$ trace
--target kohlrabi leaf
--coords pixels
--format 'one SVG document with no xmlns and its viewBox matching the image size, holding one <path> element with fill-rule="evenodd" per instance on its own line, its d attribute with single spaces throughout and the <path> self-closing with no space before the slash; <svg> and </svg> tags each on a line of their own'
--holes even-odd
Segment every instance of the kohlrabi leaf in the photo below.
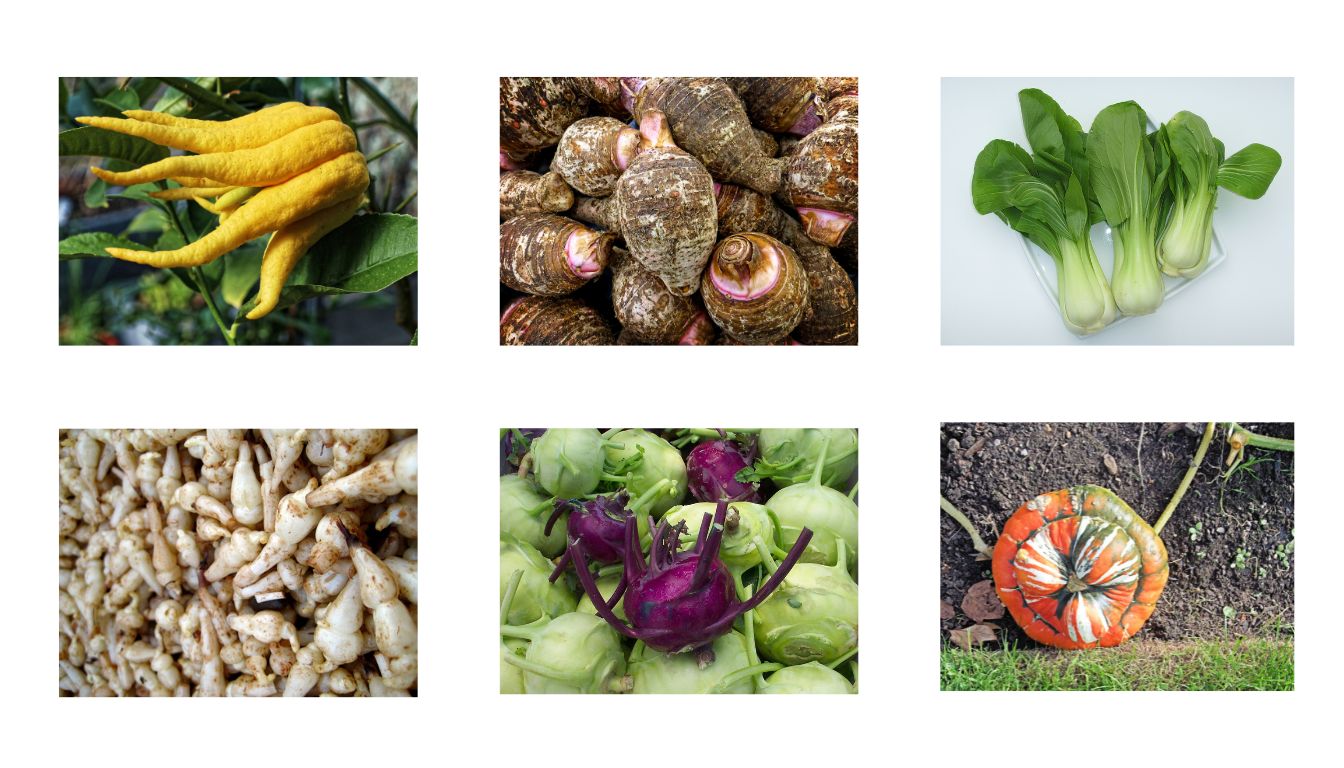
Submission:
<svg viewBox="0 0 1344 768">
<path fill-rule="evenodd" d="M 1218 185 L 1236 194 L 1249 199 L 1258 199 L 1264 195 L 1282 165 L 1282 158 L 1276 150 L 1261 144 L 1253 143 L 1226 159 L 1218 169 L 1216 179 Z"/>
</svg>

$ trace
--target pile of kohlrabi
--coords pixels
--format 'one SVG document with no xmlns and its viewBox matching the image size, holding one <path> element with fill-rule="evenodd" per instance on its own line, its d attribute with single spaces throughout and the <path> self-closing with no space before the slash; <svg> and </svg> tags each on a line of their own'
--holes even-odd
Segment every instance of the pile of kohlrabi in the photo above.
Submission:
<svg viewBox="0 0 1344 768">
<path fill-rule="evenodd" d="M 1150 133 L 1146 112 L 1133 100 L 1108 106 L 1095 117 L 1088 133 L 1045 92 L 1029 88 L 1018 95 L 1030 152 L 1006 140 L 991 140 L 976 159 L 972 185 L 973 202 L 979 214 L 993 213 L 1045 251 L 1055 261 L 1060 312 L 1067 328 L 1078 335 L 1097 332 L 1117 319 L 1117 314 L 1140 315 L 1154 313 L 1164 300 L 1166 288 L 1163 276 L 1196 278 L 1208 264 L 1212 239 L 1212 217 L 1220 187 L 1252 200 L 1264 195 L 1283 162 L 1277 150 L 1254 142 L 1229 157 L 1201 117 L 1184 110 Z M 1112 228 L 1115 264 L 1109 283 L 1098 262 L 1089 235 L 1092 224 L 1104 221 Z"/>
<path fill-rule="evenodd" d="M 857 431 L 849 429 L 549 429 L 501 430 L 500 522 L 501 693 L 853 693 L 857 691 L 858 582 Z"/>
</svg>

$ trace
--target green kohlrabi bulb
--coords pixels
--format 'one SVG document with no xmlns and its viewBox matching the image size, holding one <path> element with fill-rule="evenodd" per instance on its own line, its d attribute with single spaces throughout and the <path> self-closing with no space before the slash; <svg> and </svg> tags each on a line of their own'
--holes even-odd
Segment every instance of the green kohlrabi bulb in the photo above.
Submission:
<svg viewBox="0 0 1344 768">
<path fill-rule="evenodd" d="M 629 667 L 634 693 L 693 694 L 718 693 L 754 693 L 754 681 L 750 675 L 739 675 L 727 685 L 720 686 L 728 676 L 751 667 L 745 636 L 734 631 L 715 639 L 711 647 L 712 654 L 689 652 L 671 654 L 651 650 L 641 645 L 637 646 L 643 655 L 632 655 Z"/>
<path fill-rule="evenodd" d="M 521 662 L 525 692 L 529 694 L 546 693 L 605 693 L 620 690 L 626 667 L 625 654 L 618 634 L 601 618 L 585 613 L 567 613 L 551 620 L 532 634 L 526 654 Z M 506 657 L 506 664 L 515 661 Z"/>
<path fill-rule="evenodd" d="M 613 575 L 597 578 L 596 585 L 601 595 L 609 601 L 619 582 L 619 576 Z M 591 599 L 584 593 L 580 598 L 577 611 L 596 616 L 596 611 Z M 624 622 L 628 619 L 624 610 L 623 601 L 618 601 L 611 611 Z"/>
<path fill-rule="evenodd" d="M 730 502 L 727 521 L 722 539 L 719 555 L 724 564 L 740 572 L 760 564 L 762 559 L 758 544 L 769 546 L 774 543 L 774 525 L 765 506 L 746 502 Z M 692 545 L 697 538 L 706 514 L 712 519 L 717 507 L 716 502 L 703 502 L 672 508 L 662 518 L 670 524 L 685 522 L 687 528 L 682 540 Z"/>
<path fill-rule="evenodd" d="M 554 617 L 573 611 L 577 604 L 577 598 L 568 588 L 563 578 L 552 584 L 549 579 L 554 565 L 534 547 L 506 533 L 500 533 L 500 599 L 503 600 L 510 579 L 515 571 L 521 571 L 523 576 L 510 605 L 506 623 L 513 625 L 525 625 L 544 616 Z"/>
<path fill-rule="evenodd" d="M 832 669 L 818 662 L 809 662 L 801 665 L 786 667 L 771 674 L 765 680 L 765 686 L 757 693 L 768 694 L 854 694 L 853 686 L 844 676 Z"/>
<path fill-rule="evenodd" d="M 524 658 L 528 647 L 528 642 L 521 639 L 507 638 L 502 641 L 501 648 L 500 675 L 500 694 L 520 694 L 524 693 L 523 671 L 517 666 L 506 661 L 503 656 L 512 656 L 516 659 Z"/>
<path fill-rule="evenodd" d="M 530 455 L 534 474 L 539 485 L 552 495 L 561 498 L 576 498 L 593 492 L 601 481 L 603 470 L 603 440 L 596 429 L 549 429 L 533 442 Z"/>
<path fill-rule="evenodd" d="M 532 545 L 548 558 L 558 556 L 565 548 L 566 515 L 562 515 L 548 537 L 545 533 L 545 527 L 553 507 L 551 500 L 539 492 L 531 480 L 511 474 L 500 476 L 500 522 L 501 532 L 510 534 L 522 541 Z"/>
<path fill-rule="evenodd" d="M 802 664 L 811 661 L 834 662 L 858 646 L 858 586 L 849 574 L 842 546 L 839 561 L 833 566 L 810 563 L 798 563 L 774 593 L 755 609 L 755 630 L 758 650 L 763 657 L 784 664 Z"/>
<path fill-rule="evenodd" d="M 782 488 L 769 499 L 766 505 L 779 524 L 781 548 L 788 549 L 797 540 L 803 528 L 808 528 L 815 534 L 801 558 L 803 562 L 830 564 L 836 563 L 840 556 L 837 547 L 842 544 L 848 547 L 848 554 L 857 558 L 858 548 L 858 507 L 848 496 L 822 483 L 823 467 L 828 464 L 831 453 L 830 436 L 824 437 L 813 464 L 814 470 L 812 477 L 805 482 Z"/>
<path fill-rule="evenodd" d="M 760 465 L 779 487 L 805 481 L 813 475 L 816 460 L 824 445 L 828 446 L 820 481 L 824 485 L 836 488 L 843 488 L 857 466 L 857 432 L 852 429 L 761 429 L 759 435 Z"/>
<path fill-rule="evenodd" d="M 649 514 L 657 518 L 684 498 L 688 483 L 685 463 L 679 451 L 665 440 L 643 429 L 627 429 L 616 433 L 610 437 L 604 456 L 612 474 L 625 476 L 624 486 L 632 498 L 638 498 L 662 479 L 669 479 L 674 489 L 667 495 L 660 494 L 649 507 Z"/>
</svg>

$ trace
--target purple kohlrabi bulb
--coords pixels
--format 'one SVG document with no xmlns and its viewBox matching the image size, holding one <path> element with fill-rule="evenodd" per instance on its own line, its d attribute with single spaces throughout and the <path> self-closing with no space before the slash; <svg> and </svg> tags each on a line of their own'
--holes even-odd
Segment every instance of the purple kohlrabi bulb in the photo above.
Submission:
<svg viewBox="0 0 1344 768">
<path fill-rule="evenodd" d="M 812 531 L 804 528 L 785 559 L 762 587 L 745 602 L 737 600 L 733 577 L 718 555 L 729 505 L 720 500 L 712 519 L 706 513 L 693 549 L 678 550 L 685 523 L 673 527 L 663 520 L 655 530 L 647 564 L 640 545 L 637 521 L 633 515 L 625 521 L 624 574 L 620 584 L 625 587 L 624 607 L 630 623 L 623 623 L 611 610 L 616 598 L 603 599 L 587 566 L 583 543 L 571 538 L 568 547 L 581 583 L 599 615 L 621 633 L 641 640 L 655 650 L 676 653 L 703 647 L 730 630 L 737 617 L 758 605 L 780 585 L 812 538 Z"/>
<path fill-rule="evenodd" d="M 599 496 L 587 501 L 564 499 L 555 499 L 554 510 L 545 527 L 544 534 L 549 536 L 560 515 L 568 510 L 567 535 L 569 540 L 582 542 L 584 551 L 590 559 L 602 564 L 613 564 L 621 561 L 625 544 L 625 520 L 632 514 L 627 509 L 629 494 L 623 491 L 611 496 Z M 568 546 L 549 579 L 554 582 L 567 567 L 571 559 Z"/>
<path fill-rule="evenodd" d="M 686 462 L 689 491 L 695 499 L 703 502 L 732 501 L 760 503 L 757 483 L 739 481 L 734 478 L 737 473 L 751 464 L 752 457 L 735 442 L 728 440 L 715 440 L 698 444 L 689 454 Z"/>
</svg>

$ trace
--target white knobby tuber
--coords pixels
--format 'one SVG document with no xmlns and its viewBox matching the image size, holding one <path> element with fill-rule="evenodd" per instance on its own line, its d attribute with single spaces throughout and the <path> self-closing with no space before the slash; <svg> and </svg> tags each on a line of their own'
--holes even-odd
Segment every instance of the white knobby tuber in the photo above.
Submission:
<svg viewBox="0 0 1344 768">
<path fill-rule="evenodd" d="M 268 610 L 249 615 L 235 614 L 228 618 L 229 627 L 241 635 L 254 638 L 264 643 L 274 643 L 286 639 L 294 652 L 298 652 L 299 644 L 296 626 L 277 611 Z"/>
<path fill-rule="evenodd" d="M 418 665 L 416 627 L 418 548 L 415 430 L 340 429 L 243 430 L 239 429 L 62 430 L 59 453 L 58 688 L 61 696 L 415 696 Z"/>
<path fill-rule="evenodd" d="M 314 636 L 314 644 L 322 651 L 328 667 L 349 663 L 359 656 L 362 643 L 360 629 L 363 619 L 363 611 L 360 600 L 359 577 L 352 577 L 332 601 L 317 612 L 318 627 Z"/>
<path fill-rule="evenodd" d="M 310 506 L 327 506 L 351 499 L 357 499 L 376 504 L 398 493 L 415 494 L 418 475 L 416 456 L 418 436 L 412 436 L 391 446 L 376 456 L 369 465 L 351 474 L 325 485 L 310 493 L 307 502 Z"/>
<path fill-rule="evenodd" d="M 300 543 L 314 528 L 321 517 L 321 512 L 308 506 L 304 500 L 318 485 L 314 478 L 305 489 L 289 494 L 281 500 L 277 514 L 275 528 L 264 548 L 255 560 L 237 571 L 233 583 L 243 586 L 250 584 L 281 561 L 292 555 Z"/>
</svg>

